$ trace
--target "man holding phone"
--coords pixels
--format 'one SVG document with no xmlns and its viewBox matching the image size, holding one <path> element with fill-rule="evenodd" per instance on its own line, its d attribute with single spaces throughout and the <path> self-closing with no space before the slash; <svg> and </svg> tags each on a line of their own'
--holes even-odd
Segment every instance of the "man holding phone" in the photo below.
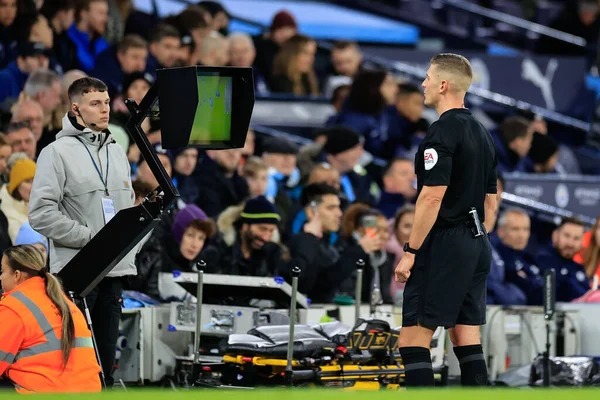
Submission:
<svg viewBox="0 0 600 400">
<path fill-rule="evenodd" d="M 331 234 L 339 230 L 342 214 L 338 190 L 324 183 L 309 184 L 303 190 L 300 201 L 308 220 L 304 225 L 302 231 L 292 237 L 288 243 L 292 259 L 279 274 L 291 280 L 290 272 L 292 267 L 297 266 L 301 269 L 298 285 L 298 290 L 308 296 L 315 303 L 324 303 L 331 302 L 335 295 L 338 283 L 354 271 L 356 265 L 341 265 L 339 253 L 330 243 Z"/>
</svg>

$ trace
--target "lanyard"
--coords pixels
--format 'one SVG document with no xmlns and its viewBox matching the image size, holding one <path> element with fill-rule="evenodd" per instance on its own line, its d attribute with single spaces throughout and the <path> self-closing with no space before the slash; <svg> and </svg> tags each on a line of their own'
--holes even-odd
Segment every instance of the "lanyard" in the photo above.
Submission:
<svg viewBox="0 0 600 400">
<path fill-rule="evenodd" d="M 80 141 L 87 151 L 94 166 L 104 186 L 106 196 L 110 196 L 109 195 L 107 184 L 108 180 L 109 163 L 109 159 L 108 148 L 106 151 L 106 156 L 107 160 L 106 167 L 106 178 L 103 178 L 102 174 L 91 153 L 87 145 L 78 137 L 75 138 Z M 99 156 L 100 158 L 100 154 L 98 154 Z"/>
</svg>

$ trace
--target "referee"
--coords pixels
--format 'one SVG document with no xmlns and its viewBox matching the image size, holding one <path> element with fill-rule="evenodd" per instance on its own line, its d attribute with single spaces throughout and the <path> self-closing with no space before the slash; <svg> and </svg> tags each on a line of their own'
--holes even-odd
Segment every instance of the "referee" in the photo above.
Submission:
<svg viewBox="0 0 600 400">
<path fill-rule="evenodd" d="M 403 326 L 400 333 L 399 346 L 406 372 L 406 386 L 434 386 L 434 380 L 430 352 L 432 336 L 437 327 L 442 326 L 449 330 L 455 353 L 461 365 L 461 384 L 467 386 L 487 386 L 487 370 L 481 345 L 479 327 L 486 323 L 486 279 L 491 263 L 491 249 L 486 231 L 491 231 L 496 207 L 496 172 L 497 160 L 492 137 L 464 106 L 464 98 L 472 80 L 472 67 L 465 57 L 453 54 L 438 54 L 432 58 L 423 85 L 426 105 L 434 108 L 440 117 L 429 129 L 417 152 L 415 164 L 418 182 L 418 193 L 414 222 L 409 241 L 404 246 L 404 254 L 395 271 L 397 282 L 406 282 L 403 306 Z"/>
</svg>

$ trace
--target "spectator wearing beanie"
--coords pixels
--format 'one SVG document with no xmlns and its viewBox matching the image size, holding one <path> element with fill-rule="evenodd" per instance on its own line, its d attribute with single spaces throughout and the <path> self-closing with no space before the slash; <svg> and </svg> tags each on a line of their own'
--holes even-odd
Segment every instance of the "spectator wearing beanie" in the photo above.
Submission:
<svg viewBox="0 0 600 400">
<path fill-rule="evenodd" d="M 157 299 L 161 297 L 158 287 L 159 272 L 171 272 L 176 270 L 184 272 L 192 272 L 197 270 L 195 265 L 200 259 L 200 255 L 206 241 L 216 233 L 216 227 L 214 221 L 208 218 L 203 210 L 194 205 L 189 205 L 178 212 L 171 227 L 171 232 L 163 238 L 153 234 L 143 247 L 136 257 L 137 276 L 132 280 L 131 289 L 142 292 Z"/>
<path fill-rule="evenodd" d="M 48 242 L 47 238 L 31 228 L 29 222 L 25 222 L 20 228 L 15 241 L 15 245 L 32 245 L 37 248 L 42 252 L 44 256 L 44 260 L 47 260 L 48 250 Z"/>
<path fill-rule="evenodd" d="M 293 36 L 297 34 L 297 24 L 292 14 L 287 11 L 283 10 L 274 15 L 269 31 L 261 35 L 254 37 L 254 41 L 257 55 L 254 62 L 255 66 L 266 79 L 270 83 L 272 79 L 272 71 L 275 57 L 283 43 Z"/>
<path fill-rule="evenodd" d="M 528 172 L 535 173 L 566 173 L 562 167 L 558 162 L 559 158 L 559 150 L 558 143 L 551 137 L 545 134 L 534 132 L 531 147 L 528 154 L 528 157 L 531 161 L 533 165 L 529 165 Z"/>
<path fill-rule="evenodd" d="M 239 214 L 232 218 L 228 226 L 223 222 L 222 217 L 218 220 L 219 230 L 225 234 L 206 249 L 206 262 L 216 266 L 208 268 L 216 269 L 220 272 L 226 274 L 252 276 L 275 276 L 279 265 L 282 261 L 282 248 L 272 241 L 281 219 L 276 207 L 263 196 L 259 196 L 247 201 Z M 234 229 L 234 234 L 228 235 L 226 231 Z M 228 210 L 223 214 L 227 215 Z"/>
<path fill-rule="evenodd" d="M 379 190 L 376 185 L 371 179 L 364 168 L 359 165 L 359 161 L 364 153 L 362 142 L 359 134 L 350 129 L 342 127 L 334 127 L 327 130 L 327 140 L 320 155 L 320 161 L 328 163 L 334 169 L 338 171 L 341 177 L 340 181 L 341 185 L 341 199 L 344 206 L 351 203 L 360 202 L 371 204 L 375 204 L 375 198 L 379 195 Z"/>
<path fill-rule="evenodd" d="M 35 162 L 29 159 L 24 159 L 16 162 L 11 170 L 9 184 L 5 185 L 6 191 L 3 189 L 0 196 L 2 202 L 0 206 L 0 210 L 5 214 L 8 220 L 8 228 L 10 240 L 14 243 L 21 225 L 28 221 L 28 207 L 32 184 L 36 170 L 36 166 Z"/>
</svg>

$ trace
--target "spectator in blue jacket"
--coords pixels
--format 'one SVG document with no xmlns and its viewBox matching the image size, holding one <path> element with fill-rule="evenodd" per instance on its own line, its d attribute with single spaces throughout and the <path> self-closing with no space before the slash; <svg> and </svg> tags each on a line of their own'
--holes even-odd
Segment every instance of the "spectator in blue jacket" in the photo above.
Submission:
<svg viewBox="0 0 600 400">
<path fill-rule="evenodd" d="M 0 71 L 0 102 L 10 98 L 17 99 L 23 89 L 30 74 L 48 66 L 48 53 L 46 47 L 40 43 L 26 42 L 20 46 L 19 55 L 16 60 L 12 62 L 4 69 Z"/>
<path fill-rule="evenodd" d="M 28 221 L 21 225 L 15 240 L 15 245 L 32 245 L 42 252 L 45 260 L 47 260 L 48 252 L 48 239 L 36 231 L 32 229 Z"/>
<path fill-rule="evenodd" d="M 552 269 L 556 270 L 556 300 L 560 302 L 570 302 L 582 296 L 590 290 L 591 284 L 582 265 L 574 261 L 573 257 L 581 250 L 585 231 L 584 224 L 579 220 L 572 218 L 565 218 L 553 232 L 552 237 L 552 245 L 540 253 L 537 258 L 538 264 L 543 270 Z"/>
<path fill-rule="evenodd" d="M 523 210 L 516 208 L 510 208 L 503 213 L 498 220 L 497 225 L 497 236 L 491 239 L 491 243 L 504 263 L 505 273 L 505 282 L 511 283 L 515 285 L 525 293 L 527 305 L 541 305 L 543 297 L 543 278 L 537 265 L 533 257 L 525 251 L 530 238 L 530 219 L 528 214 Z"/>
<path fill-rule="evenodd" d="M 383 189 L 377 207 L 389 220 L 395 216 L 397 210 L 406 204 L 414 202 L 417 193 L 415 185 L 416 176 L 414 169 L 414 161 L 406 158 L 398 158 L 391 161 L 382 172 L 383 176 Z"/>
<path fill-rule="evenodd" d="M 116 48 L 111 47 L 100 54 L 96 61 L 96 67 L 91 74 L 106 83 L 111 97 L 121 93 L 127 76 L 134 73 L 145 71 L 148 54 L 147 42 L 139 36 L 131 34 L 126 36 L 121 40 Z"/>
<path fill-rule="evenodd" d="M 392 75 L 384 71 L 365 70 L 359 73 L 353 81 L 347 101 L 342 110 L 337 116 L 328 121 L 329 126 L 335 125 L 348 127 L 359 133 L 364 139 L 364 149 L 369 152 L 380 156 L 387 152 L 385 144 L 396 139 L 389 137 L 389 130 L 392 112 L 396 110 L 391 106 L 395 103 L 398 87 Z"/>
<path fill-rule="evenodd" d="M 408 82 L 398 83 L 398 92 L 395 104 L 395 109 L 391 109 L 392 119 L 389 130 L 390 142 L 385 146 L 388 153 L 394 156 L 414 154 L 418 145 L 425 135 L 428 128 L 429 124 L 422 116 L 424 109 L 424 96 L 421 90 L 418 86 Z"/>
<path fill-rule="evenodd" d="M 268 169 L 268 181 L 265 196 L 268 200 L 275 204 L 281 217 L 282 225 L 287 226 L 288 220 L 293 204 L 292 197 L 292 192 L 298 185 L 300 181 L 300 173 L 297 167 L 297 158 L 298 148 L 294 143 L 288 140 L 281 138 L 272 137 L 264 141 L 262 158 Z"/>
<path fill-rule="evenodd" d="M 533 133 L 530 128 L 530 124 L 525 118 L 516 116 L 510 116 L 505 119 L 498 133 L 492 134 L 495 142 L 498 160 L 498 167 L 499 171 L 507 173 L 514 172 L 526 172 L 533 169 L 530 161 L 527 156 L 531 148 L 533 137 Z"/>
<path fill-rule="evenodd" d="M 18 9 L 19 2 L 13 0 L 8 1 L 4 1 L 0 3 L 2 10 L 0 13 L 0 68 L 3 68 L 14 58 L 12 53 L 16 46 L 17 42 L 17 36 L 16 27 L 18 11 L 23 11 Z"/>
<path fill-rule="evenodd" d="M 146 64 L 146 71 L 150 73 L 156 79 L 156 69 L 170 68 L 174 67 L 178 60 L 178 55 L 181 42 L 180 35 L 177 29 L 174 27 L 163 23 L 158 25 L 153 29 L 150 37 L 149 52 Z"/>
<path fill-rule="evenodd" d="M 98 55 L 109 47 L 108 43 L 103 37 L 108 19 L 108 0 L 83 0 L 77 4 L 75 15 L 75 23 L 68 29 L 67 34 L 69 38 L 76 47 L 76 59 L 63 66 L 64 70 L 68 70 L 76 68 L 88 73 L 94 70 L 96 59 Z"/>
<path fill-rule="evenodd" d="M 527 302 L 527 297 L 519 287 L 513 283 L 506 281 L 506 273 L 504 261 L 494 247 L 492 247 L 492 261 L 489 273 L 487 277 L 487 304 L 501 305 L 505 306 L 516 305 L 525 305 Z"/>
</svg>

